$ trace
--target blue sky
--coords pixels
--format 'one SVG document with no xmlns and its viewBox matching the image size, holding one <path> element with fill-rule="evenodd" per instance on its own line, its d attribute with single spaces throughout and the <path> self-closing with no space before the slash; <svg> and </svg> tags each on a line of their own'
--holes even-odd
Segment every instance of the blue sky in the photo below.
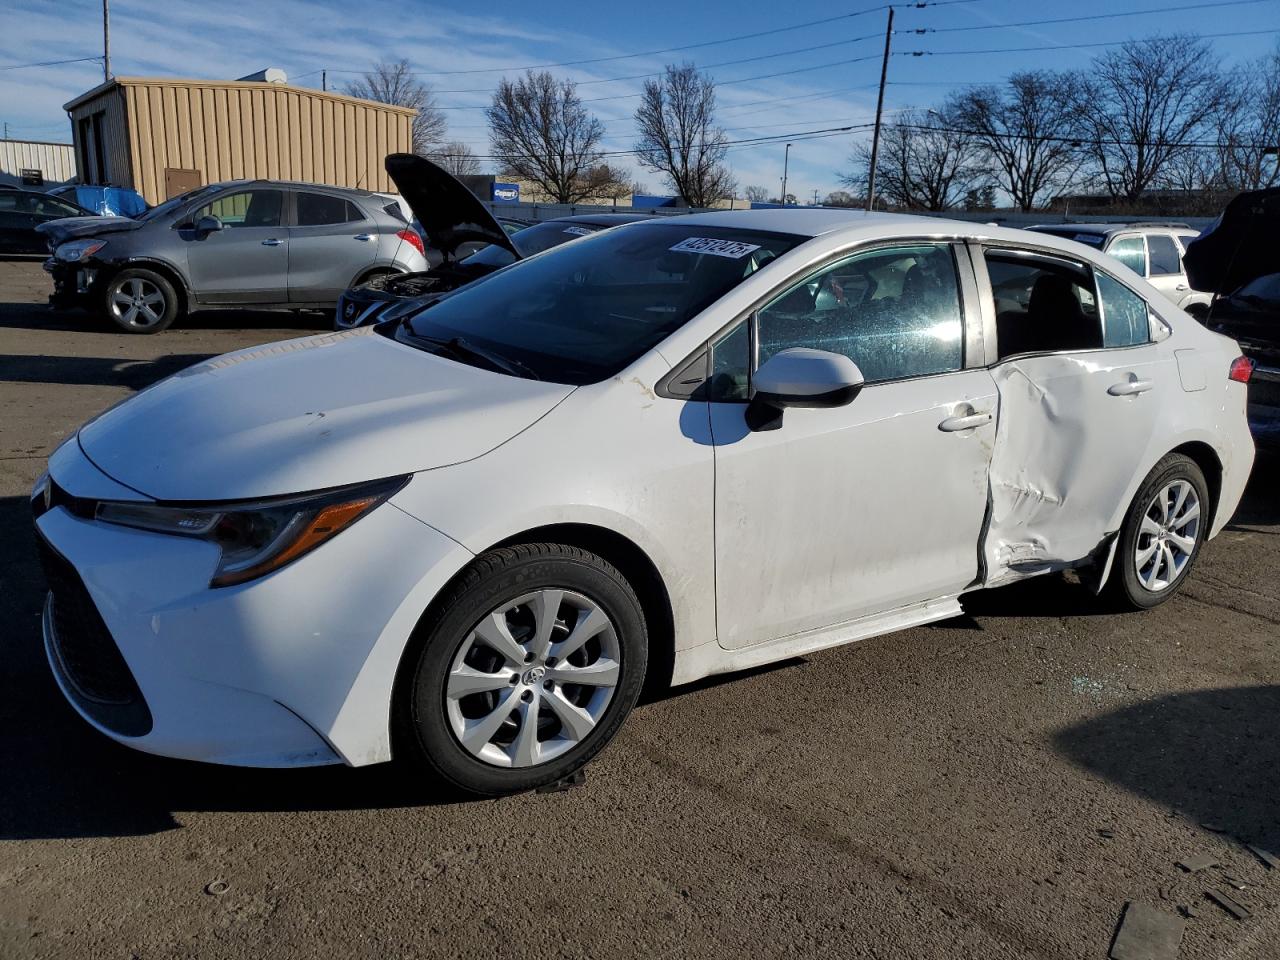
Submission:
<svg viewBox="0 0 1280 960">
<path fill-rule="evenodd" d="M 719 80 L 720 121 L 734 141 L 866 122 L 873 118 L 886 12 L 870 0 L 792 0 L 784 5 L 656 0 L 622 8 L 545 0 L 538 3 L 436 4 L 409 0 L 377 5 L 327 0 L 270 0 L 252 4 L 186 0 L 111 0 L 113 69 L 116 74 L 234 78 L 271 65 L 285 69 L 293 83 L 318 87 L 325 68 L 331 88 L 339 88 L 376 59 L 406 57 L 434 88 L 450 122 L 449 136 L 488 153 L 482 108 L 497 78 L 523 66 L 610 57 L 700 43 L 696 49 L 553 68 L 580 83 L 579 93 L 606 123 L 606 150 L 630 150 L 639 78 L 685 58 L 705 67 Z M 954 0 L 922 9 L 899 5 L 885 110 L 934 104 L 958 84 L 997 80 L 1017 69 L 1083 67 L 1105 47 L 1075 47 L 1175 31 L 1243 34 L 1211 40 L 1225 64 L 1256 58 L 1274 49 L 1280 34 L 1280 0 L 1170 12 L 1197 0 L 1082 0 L 1069 4 L 1020 0 Z M 15 138 L 69 140 L 69 127 L 60 105 L 101 80 L 100 63 L 79 63 L 6 71 L 4 65 L 101 54 L 101 6 L 96 0 L 5 0 L 4 30 L 0 34 L 0 118 Z M 838 188 L 837 176 L 860 132 L 793 143 L 788 188 L 803 200 Z M 780 143 L 734 146 L 728 156 L 740 183 L 778 190 L 785 147 Z M 829 22 L 728 42 L 724 39 L 836 17 Z M 635 177 L 662 193 L 661 176 L 635 167 Z M 1092 19 L 1021 27 L 1009 24 L 1066 17 Z"/>
</svg>

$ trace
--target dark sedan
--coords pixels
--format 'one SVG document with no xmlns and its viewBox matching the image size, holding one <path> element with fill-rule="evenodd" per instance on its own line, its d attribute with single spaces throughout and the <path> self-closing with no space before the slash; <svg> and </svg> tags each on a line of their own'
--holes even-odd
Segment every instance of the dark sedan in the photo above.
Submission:
<svg viewBox="0 0 1280 960">
<path fill-rule="evenodd" d="M 54 197 L 39 191 L 16 189 L 0 190 L 0 254 L 47 254 L 47 241 L 34 229 L 40 224 L 61 218 L 95 216 L 92 212 L 70 201 Z"/>
</svg>

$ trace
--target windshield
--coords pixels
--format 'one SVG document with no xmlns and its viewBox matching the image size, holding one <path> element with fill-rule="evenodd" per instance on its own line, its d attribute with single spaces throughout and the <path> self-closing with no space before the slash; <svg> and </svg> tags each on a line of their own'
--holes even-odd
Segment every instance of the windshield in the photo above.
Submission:
<svg viewBox="0 0 1280 960">
<path fill-rule="evenodd" d="M 220 185 L 206 185 L 167 200 L 160 204 L 147 210 L 135 218 L 140 221 L 148 221 L 153 220 L 175 211 L 191 201 L 217 188 Z"/>
<path fill-rule="evenodd" d="M 1100 247 L 1106 239 L 1106 234 L 1087 232 L 1081 232 L 1068 228 L 1035 227 L 1035 232 L 1043 233 L 1083 243 L 1095 247 Z"/>
<path fill-rule="evenodd" d="M 1255 278 L 1238 289 L 1232 296 L 1249 300 L 1280 304 L 1280 273 L 1272 273 Z"/>
<path fill-rule="evenodd" d="M 594 383 L 621 370 L 749 276 L 806 238 L 696 224 L 639 223 L 622 230 L 604 230 L 580 243 L 567 245 L 513 266 L 447 296 L 400 323 L 387 323 L 375 328 L 383 335 L 430 350 L 460 338 L 468 344 L 503 358 L 538 379 L 571 384 Z"/>
<path fill-rule="evenodd" d="M 560 221 L 546 221 L 517 231 L 511 235 L 511 240 L 524 258 L 582 236 L 590 235 L 603 228 L 593 225 Z M 499 267 L 515 262 L 515 256 L 506 248 L 492 243 L 461 262 L 472 265 Z"/>
</svg>

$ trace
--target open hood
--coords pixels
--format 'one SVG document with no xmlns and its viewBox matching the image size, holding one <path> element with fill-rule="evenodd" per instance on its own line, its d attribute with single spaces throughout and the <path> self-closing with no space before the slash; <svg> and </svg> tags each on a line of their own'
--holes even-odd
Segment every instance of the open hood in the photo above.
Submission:
<svg viewBox="0 0 1280 960">
<path fill-rule="evenodd" d="M 111 233 L 135 230 L 144 226 L 144 222 L 127 217 L 88 216 L 63 218 L 39 224 L 35 227 L 36 232 L 44 236 L 52 247 L 72 239 L 84 237 L 96 237 Z"/>
<path fill-rule="evenodd" d="M 1238 194 L 1215 222 L 1187 246 L 1184 264 L 1191 288 L 1224 295 L 1261 276 L 1280 272 L 1280 245 L 1275 242 L 1280 229 L 1280 187 Z"/>
<path fill-rule="evenodd" d="M 484 242 L 496 244 L 509 250 L 520 260 L 521 255 L 497 221 L 476 196 L 457 179 L 441 167 L 422 157 L 410 154 L 391 154 L 386 157 L 385 168 L 427 235 L 430 246 L 442 252 L 451 260 L 459 246 L 468 242 Z"/>
</svg>

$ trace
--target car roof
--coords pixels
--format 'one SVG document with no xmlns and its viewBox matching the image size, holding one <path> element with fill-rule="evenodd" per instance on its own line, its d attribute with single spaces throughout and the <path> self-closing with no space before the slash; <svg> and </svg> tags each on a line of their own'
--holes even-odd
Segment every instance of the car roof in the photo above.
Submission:
<svg viewBox="0 0 1280 960">
<path fill-rule="evenodd" d="M 399 199 L 397 194 L 383 194 L 364 189 L 290 180 L 272 180 L 259 178 L 251 180 L 245 179 L 224 181 L 206 185 L 209 187 L 223 188 L 254 187 L 270 187 L 312 190 L 363 198 L 385 197 Z"/>
<path fill-rule="evenodd" d="M 1152 230 L 1185 231 L 1194 230 L 1187 223 L 1178 222 L 1135 221 L 1119 223 L 1114 222 L 1104 223 L 1088 222 L 1080 223 L 1039 224 L 1026 228 L 1036 232 L 1055 230 L 1068 230 L 1074 233 L 1089 233 L 1103 235 L 1132 230 Z"/>
<path fill-rule="evenodd" d="M 1077 260 L 1104 263 L 1107 259 L 1097 248 L 1057 235 L 978 222 L 926 216 L 849 210 L 808 208 L 788 209 L 777 208 L 764 210 L 722 211 L 662 218 L 659 223 L 684 225 L 692 229 L 700 225 L 735 228 L 787 234 L 810 238 L 822 237 L 851 245 L 862 241 L 938 239 L 951 238 L 1002 243 L 1018 246 L 1031 245 L 1035 248 L 1058 252 Z"/>
<path fill-rule="evenodd" d="M 654 219 L 653 215 L 645 214 L 602 213 L 596 214 L 577 215 L 553 218 L 554 222 L 561 223 L 579 223 L 584 225 L 605 226 L 610 226 L 644 220 Z"/>
</svg>

